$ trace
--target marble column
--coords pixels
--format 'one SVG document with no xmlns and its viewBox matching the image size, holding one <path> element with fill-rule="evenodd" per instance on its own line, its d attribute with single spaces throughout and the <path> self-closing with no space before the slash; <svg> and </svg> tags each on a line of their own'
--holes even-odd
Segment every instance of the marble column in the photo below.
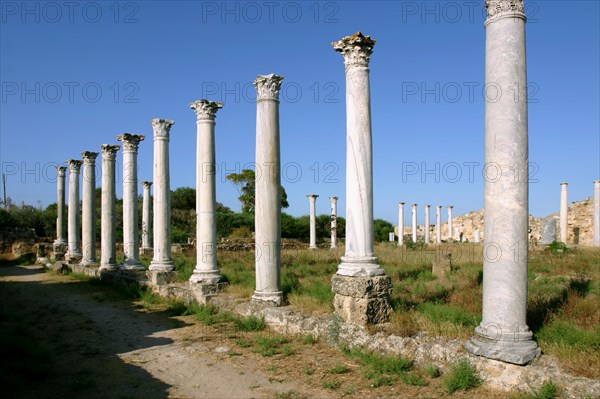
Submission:
<svg viewBox="0 0 600 399">
<path fill-rule="evenodd" d="M 216 167 L 215 144 L 215 122 L 217 111 L 223 107 L 223 103 L 202 99 L 189 104 L 196 114 L 197 133 L 196 144 L 196 245 L 197 258 L 196 266 L 190 280 L 195 283 L 212 284 L 219 282 L 222 278 L 217 264 L 216 219 Z"/>
<path fill-rule="evenodd" d="M 154 186 L 153 207 L 153 258 L 149 267 L 149 270 L 160 272 L 169 272 L 174 270 L 174 263 L 171 257 L 171 218 L 170 195 L 170 176 L 169 153 L 170 129 L 175 122 L 171 120 L 155 118 L 150 121 L 153 128 L 153 142 L 154 146 L 153 169 L 153 182 Z"/>
<path fill-rule="evenodd" d="M 148 181 L 142 181 L 141 183 L 143 188 L 142 201 L 142 242 L 141 253 L 144 254 L 149 253 L 153 250 L 150 237 L 152 233 L 152 217 L 151 194 L 150 189 L 151 191 L 152 182 Z"/>
<path fill-rule="evenodd" d="M 594 195 L 593 199 L 594 203 L 593 218 L 593 245 L 599 247 L 600 247 L 600 180 L 596 180 L 594 183 Z"/>
<path fill-rule="evenodd" d="M 124 251 L 124 260 L 120 267 L 127 270 L 145 270 L 139 259 L 138 195 L 137 159 L 138 147 L 140 142 L 144 140 L 144 136 L 126 133 L 117 136 L 117 140 L 122 142 L 123 164 L 123 229 Z"/>
<path fill-rule="evenodd" d="M 436 206 L 436 243 L 441 245 L 442 241 L 441 217 L 442 207 L 442 206 L 437 205 L 439 206 Z"/>
<path fill-rule="evenodd" d="M 413 243 L 416 243 L 417 241 L 417 204 L 415 203 L 416 204 L 412 204 L 412 208 L 411 212 L 412 216 L 412 239 Z"/>
<path fill-rule="evenodd" d="M 398 246 L 403 246 L 404 238 L 404 207 L 405 203 L 403 202 L 399 202 L 398 224 Z"/>
<path fill-rule="evenodd" d="M 65 183 L 66 167 L 62 166 L 56 166 L 57 178 L 57 209 L 56 232 L 57 237 L 53 244 L 54 260 L 63 260 L 67 249 L 65 207 Z"/>
<path fill-rule="evenodd" d="M 460 228 L 458 227 L 454 227 L 454 240 L 460 242 L 462 241 L 460 237 Z"/>
<path fill-rule="evenodd" d="M 560 206 L 560 241 L 566 244 L 568 237 L 568 183 L 560 183 L 561 187 Z"/>
<path fill-rule="evenodd" d="M 426 245 L 429 244 L 430 238 L 430 205 L 425 205 L 425 218 L 424 229 L 425 227 L 424 240 Z"/>
<path fill-rule="evenodd" d="M 80 204 L 79 181 L 80 169 L 82 164 L 82 160 L 74 160 L 72 159 L 67 161 L 69 168 L 68 218 L 68 257 L 75 259 L 82 257 L 81 248 L 80 223 Z"/>
<path fill-rule="evenodd" d="M 316 200 L 319 195 L 311 194 L 306 196 L 309 198 L 309 212 L 310 234 L 310 240 L 309 249 L 313 250 L 317 249 L 316 236 Z"/>
<path fill-rule="evenodd" d="M 117 270 L 116 257 L 116 222 L 115 207 L 116 199 L 115 176 L 115 163 L 117 151 L 121 148 L 117 145 L 102 144 L 101 148 L 102 152 L 102 170 L 101 193 L 101 253 L 100 270 Z"/>
<path fill-rule="evenodd" d="M 452 212 L 453 206 L 447 206 L 448 218 L 448 224 L 447 237 L 447 241 L 450 242 L 453 240 L 453 235 Z"/>
<path fill-rule="evenodd" d="M 514 179 L 515 164 L 527 177 L 528 153 L 528 121 L 526 95 L 517 102 L 512 95 L 497 96 L 488 91 L 485 106 L 485 165 L 492 165 L 500 172 L 486 178 L 484 184 L 484 226 L 483 299 L 481 324 L 475 329 L 475 334 L 465 345 L 466 349 L 473 354 L 516 364 L 526 364 L 541 353 L 533 338 L 526 321 L 527 299 L 528 240 L 528 183 L 526 178 Z M 523 90 L 527 86 L 525 40 L 525 17 L 523 0 L 486 0 L 487 18 L 486 23 L 486 87 L 494 86 L 503 93 L 510 93 L 516 85 Z"/>
<path fill-rule="evenodd" d="M 330 196 L 331 206 L 331 212 L 330 216 L 331 224 L 331 243 L 330 248 L 333 249 L 337 248 L 337 203 L 338 197 L 334 196 Z"/>
<path fill-rule="evenodd" d="M 480 243 L 480 232 L 479 230 L 475 230 L 473 233 L 473 239 L 474 243 Z"/>
<path fill-rule="evenodd" d="M 93 266 L 97 265 L 96 256 L 96 200 L 95 196 L 96 180 L 96 175 L 95 171 L 96 165 L 97 152 L 92 152 L 86 151 L 81 153 L 84 166 L 82 180 L 83 180 L 82 195 L 82 239 L 83 247 L 81 264 L 85 266 Z"/>
<path fill-rule="evenodd" d="M 391 291 L 391 281 L 379 264 L 374 252 L 373 197 L 372 143 L 370 99 L 369 64 L 375 41 L 358 32 L 332 44 L 335 51 L 340 52 L 344 59 L 346 83 L 346 237 L 345 254 L 342 258 L 336 274 L 332 279 L 332 289 L 335 294 L 334 301 L 334 308 L 337 314 L 345 320 L 362 324 L 373 324 L 388 321 L 391 310 L 389 303 L 389 295 Z M 363 288 L 368 286 L 376 288 L 367 292 Z"/>
<path fill-rule="evenodd" d="M 256 172 L 255 195 L 255 247 L 256 289 L 252 298 L 253 302 L 261 302 L 273 304 L 277 306 L 282 305 L 283 295 L 280 286 L 281 252 L 281 191 L 280 158 L 279 105 L 279 92 L 283 77 L 273 74 L 268 75 L 259 75 L 253 82 L 257 92 L 256 104 L 257 108 L 256 119 Z"/>
</svg>

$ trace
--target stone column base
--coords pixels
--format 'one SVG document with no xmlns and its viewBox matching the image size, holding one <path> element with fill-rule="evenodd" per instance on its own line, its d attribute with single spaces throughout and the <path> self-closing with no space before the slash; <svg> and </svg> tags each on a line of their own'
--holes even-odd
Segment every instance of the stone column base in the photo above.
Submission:
<svg viewBox="0 0 600 399">
<path fill-rule="evenodd" d="M 175 268 L 174 263 L 172 260 L 164 261 L 156 261 L 154 260 L 150 263 L 149 270 L 163 272 L 169 272 L 174 270 Z"/>
<path fill-rule="evenodd" d="M 68 264 L 79 264 L 82 260 L 82 254 L 67 254 L 66 257 Z"/>
<path fill-rule="evenodd" d="M 391 278 L 387 276 L 373 276 L 369 277 L 361 276 L 354 277 L 335 274 L 332 278 L 332 290 L 335 294 L 334 301 L 334 305 L 335 313 L 342 318 L 346 322 L 364 325 L 384 323 L 388 321 L 392 310 L 389 302 L 389 298 L 392 289 Z"/>
<path fill-rule="evenodd" d="M 252 303 L 265 304 L 275 306 L 281 306 L 283 302 L 283 292 L 281 291 L 269 292 L 265 292 L 255 291 L 252 297 Z"/>
<path fill-rule="evenodd" d="M 176 273 L 173 271 L 150 270 L 146 272 L 146 273 L 150 282 L 150 284 L 156 286 L 160 286 L 169 284 L 173 283 L 176 279 Z"/>
<path fill-rule="evenodd" d="M 62 242 L 54 242 L 53 245 L 53 257 L 55 261 L 61 261 L 65 260 L 65 255 L 67 252 L 67 244 Z"/>
<path fill-rule="evenodd" d="M 532 361 L 540 355 L 541 351 L 536 342 L 532 340 L 532 334 L 529 332 L 525 332 L 505 334 L 505 339 L 498 339 L 489 337 L 478 332 L 481 327 L 477 327 L 475 331 L 475 335 L 468 341 L 463 344 L 464 348 L 472 354 L 519 365 L 524 365 Z"/>
<path fill-rule="evenodd" d="M 139 270 L 145 270 L 144 266 L 139 261 L 129 260 L 124 260 L 119 266 L 120 269 L 125 270 L 134 270 L 132 271 Z"/>
<path fill-rule="evenodd" d="M 189 280 L 191 283 L 204 284 L 214 284 L 220 282 L 222 279 L 222 275 L 217 271 L 210 270 L 210 271 L 195 270 Z"/>
<path fill-rule="evenodd" d="M 205 304 L 209 303 L 210 299 L 215 296 L 220 292 L 226 287 L 228 283 L 220 282 L 222 283 L 201 283 L 189 282 L 188 287 L 195 297 L 198 303 Z"/>
</svg>

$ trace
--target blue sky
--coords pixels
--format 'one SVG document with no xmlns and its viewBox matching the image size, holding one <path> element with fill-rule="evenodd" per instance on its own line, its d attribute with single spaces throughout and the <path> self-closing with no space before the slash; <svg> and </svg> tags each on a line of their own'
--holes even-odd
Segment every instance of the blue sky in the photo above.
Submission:
<svg viewBox="0 0 600 399">
<path fill-rule="evenodd" d="M 175 119 L 171 133 L 171 188 L 195 185 L 195 116 L 188 103 L 201 98 L 226 102 L 217 115 L 216 138 L 218 171 L 217 200 L 239 211 L 236 189 L 224 176 L 253 164 L 255 144 L 255 93 L 251 83 L 258 74 L 276 73 L 285 77 L 280 106 L 282 177 L 293 216 L 308 214 L 307 193 L 319 194 L 317 213 L 329 213 L 329 195 L 339 196 L 339 213 L 345 214 L 345 96 L 343 59 L 329 44 L 359 30 L 377 40 L 370 66 L 374 163 L 374 216 L 396 223 L 398 201 L 419 204 L 419 219 L 422 223 L 422 204 L 455 205 L 454 215 L 483 208 L 484 47 L 485 40 L 483 0 L 471 1 L 286 1 L 226 2 L 219 1 L 61 2 L 1 2 L 0 77 L 2 85 L 0 119 L 0 163 L 7 178 L 8 196 L 15 201 L 44 206 L 56 201 L 54 166 L 85 151 L 99 151 L 102 143 L 117 143 L 116 136 L 124 131 L 147 135 L 139 150 L 139 180 L 152 180 L 152 117 Z M 592 181 L 600 178 L 600 59 L 599 1 L 526 1 L 527 25 L 528 77 L 530 84 L 529 125 L 530 161 L 535 164 L 530 189 L 530 213 L 540 217 L 559 210 L 560 182 L 569 181 L 569 201 L 592 196 Z"/>
</svg>

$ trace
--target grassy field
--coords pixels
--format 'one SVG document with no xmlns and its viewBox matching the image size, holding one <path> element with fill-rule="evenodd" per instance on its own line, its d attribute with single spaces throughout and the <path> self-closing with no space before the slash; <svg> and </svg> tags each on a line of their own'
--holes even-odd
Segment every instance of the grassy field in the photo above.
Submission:
<svg viewBox="0 0 600 399">
<path fill-rule="evenodd" d="M 563 367 L 574 374 L 595 378 L 600 378 L 600 251 L 590 248 L 579 248 L 565 251 L 535 250 L 529 254 L 529 281 L 528 324 L 544 353 L 556 357 Z M 480 246 L 469 244 L 442 245 L 441 250 L 452 252 L 453 270 L 441 279 L 431 274 L 431 264 L 436 252 L 434 247 L 412 250 L 386 243 L 377 245 L 376 253 L 382 266 L 393 281 L 392 305 L 394 309 L 389 332 L 408 337 L 420 330 L 450 338 L 468 338 L 481 320 L 482 294 L 482 258 Z M 281 283 L 288 302 L 309 314 L 324 314 L 332 312 L 333 294 L 330 289 L 330 279 L 336 270 L 343 247 L 334 252 L 327 250 L 283 250 Z M 232 252 L 220 251 L 219 256 L 219 267 L 229 282 L 228 293 L 242 297 L 250 297 L 254 290 L 254 254 L 250 252 Z M 195 257 L 177 253 L 174 257 L 179 278 L 183 281 L 190 277 L 195 264 Z"/>
</svg>

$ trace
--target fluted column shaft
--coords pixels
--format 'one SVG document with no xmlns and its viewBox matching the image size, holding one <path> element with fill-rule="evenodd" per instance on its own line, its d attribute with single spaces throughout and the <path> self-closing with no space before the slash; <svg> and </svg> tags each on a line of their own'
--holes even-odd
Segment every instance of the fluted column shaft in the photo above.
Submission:
<svg viewBox="0 0 600 399">
<path fill-rule="evenodd" d="M 522 0 L 485 0 L 488 16 L 486 23 L 486 87 L 496 86 L 503 93 L 508 93 L 517 86 L 522 92 L 517 102 L 512 94 L 498 96 L 488 91 L 485 106 L 485 164 L 488 175 L 484 183 L 484 213 L 485 237 L 483 271 L 483 299 L 481 324 L 475 329 L 475 334 L 465 346 L 471 353 L 516 364 L 525 364 L 537 356 L 540 352 L 527 325 L 526 317 L 527 299 L 528 237 L 528 131 L 527 96 L 525 92 L 527 85 L 525 39 L 525 14 Z M 514 175 L 515 165 L 520 173 L 516 180 Z M 494 169 L 500 173 L 490 173 Z"/>
<path fill-rule="evenodd" d="M 215 120 L 217 111 L 223 107 L 223 103 L 209 101 L 202 99 L 189 105 L 196 113 L 197 128 L 196 151 L 196 245 L 197 259 L 195 269 L 190 279 L 192 282 L 213 283 L 220 281 L 222 277 L 219 271 L 217 263 L 216 222 L 216 166 L 215 143 Z"/>
<path fill-rule="evenodd" d="M 316 200 L 318 197 L 318 195 L 306 195 L 309 199 L 309 213 L 310 235 L 310 240 L 309 249 L 317 249 L 316 238 Z"/>
<path fill-rule="evenodd" d="M 68 256 L 73 258 L 82 257 L 81 248 L 80 223 L 80 200 L 79 185 L 80 169 L 82 164 L 82 160 L 68 160 L 67 162 L 69 166 L 69 185 L 68 208 Z"/>
<path fill-rule="evenodd" d="M 98 153 L 86 151 L 81 154 L 84 162 L 83 177 L 82 202 L 82 236 L 83 248 L 81 265 L 96 265 L 96 209 L 95 186 L 96 181 L 95 164 Z"/>
<path fill-rule="evenodd" d="M 170 176 L 169 153 L 170 129 L 175 122 L 171 120 L 155 118 L 150 121 L 153 128 L 154 154 L 153 163 L 153 182 L 154 186 L 153 217 L 153 258 L 151 263 L 149 269 L 155 271 L 168 272 L 174 270 L 174 263 L 171 257 L 171 220 L 170 197 Z"/>
<path fill-rule="evenodd" d="M 137 160 L 139 142 L 145 139 L 143 135 L 139 135 L 124 133 L 116 138 L 122 142 L 123 166 L 123 226 L 124 260 L 120 268 L 135 270 L 143 270 L 144 268 L 139 259 L 138 193 Z"/>
<path fill-rule="evenodd" d="M 151 239 L 150 239 L 152 232 L 152 211 L 151 196 L 150 189 L 151 191 L 152 182 L 148 181 L 142 181 L 141 183 L 143 188 L 142 201 L 142 246 L 141 251 L 143 253 L 152 249 Z"/>
<path fill-rule="evenodd" d="M 425 244 L 429 244 L 430 238 L 430 205 L 425 205 L 425 221 L 424 226 L 425 230 L 424 237 Z"/>
<path fill-rule="evenodd" d="M 331 205 L 331 212 L 330 216 L 331 228 L 331 241 L 330 248 L 333 249 L 337 248 L 337 203 L 338 197 L 334 196 L 330 197 Z"/>
<path fill-rule="evenodd" d="M 398 217 L 398 245 L 401 246 L 403 245 L 404 239 L 404 202 L 399 202 Z"/>
<path fill-rule="evenodd" d="M 56 239 L 54 242 L 55 253 L 62 253 L 64 247 L 67 243 L 66 234 L 65 202 L 65 182 L 66 168 L 63 166 L 56 167 L 57 177 L 57 209 L 56 232 Z"/>
<path fill-rule="evenodd" d="M 115 206 L 116 198 L 115 175 L 115 166 L 116 154 L 120 147 L 116 145 L 103 144 L 101 147 L 102 151 L 102 169 L 101 192 L 101 254 L 100 269 L 113 270 L 117 268 L 116 259 L 116 214 Z"/>
<path fill-rule="evenodd" d="M 568 239 L 568 183 L 561 183 L 560 210 L 560 241 L 566 244 Z"/>
</svg>

